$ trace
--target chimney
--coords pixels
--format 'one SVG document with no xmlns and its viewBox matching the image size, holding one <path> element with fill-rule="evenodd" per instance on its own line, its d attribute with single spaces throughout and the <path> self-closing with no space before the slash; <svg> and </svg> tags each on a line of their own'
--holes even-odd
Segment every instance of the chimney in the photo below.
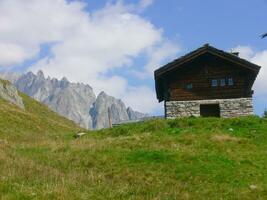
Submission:
<svg viewBox="0 0 267 200">
<path fill-rule="evenodd" d="M 235 55 L 235 56 L 239 57 L 239 52 L 231 52 L 231 54 Z"/>
</svg>

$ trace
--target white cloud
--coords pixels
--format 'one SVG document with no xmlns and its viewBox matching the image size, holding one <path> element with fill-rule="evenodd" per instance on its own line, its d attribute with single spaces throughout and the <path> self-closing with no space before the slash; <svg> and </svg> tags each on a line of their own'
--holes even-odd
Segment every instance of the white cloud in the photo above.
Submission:
<svg viewBox="0 0 267 200">
<path fill-rule="evenodd" d="M 80 11 L 83 5 L 75 2 L 68 4 L 62 0 L 50 1 L 52 0 L 44 1 L 30 0 L 26 1 L 14 0 L 0 0 L 0 44 L 7 47 L 5 53 L 14 56 L 1 57 L 0 62 L 0 66 L 4 66 L 8 65 L 17 64 L 27 59 L 31 58 L 38 53 L 40 45 L 41 44 L 53 41 L 60 41 L 65 38 L 69 31 L 76 28 L 77 21 L 80 17 Z"/>
<path fill-rule="evenodd" d="M 239 56 L 245 59 L 249 60 L 253 57 L 254 53 L 254 52 L 251 47 L 247 46 L 242 46 L 240 45 L 236 47 L 233 49 L 233 51 L 238 52 L 239 52 Z"/>
<path fill-rule="evenodd" d="M 35 71 L 41 69 L 50 76 L 60 78 L 65 76 L 72 81 L 89 83 L 98 92 L 105 90 L 106 92 L 119 98 L 129 99 L 131 95 L 134 100 L 128 101 L 130 106 L 135 108 L 146 109 L 147 112 L 153 112 L 154 106 L 147 107 L 142 105 L 141 101 L 156 100 L 154 96 L 152 97 L 153 90 L 148 88 L 144 92 L 144 86 L 140 86 L 133 89 L 137 93 L 141 93 L 145 97 L 141 99 L 132 94 L 132 88 L 124 77 L 117 75 L 110 76 L 108 73 L 116 68 L 121 68 L 125 70 L 134 70 L 132 64 L 134 59 L 142 54 L 148 55 L 149 61 L 144 70 L 146 73 L 150 73 L 165 59 L 174 55 L 178 48 L 166 39 L 163 35 L 163 30 L 155 27 L 152 23 L 141 17 L 138 13 L 140 8 L 144 9 L 152 4 L 153 0 L 142 0 L 136 5 L 125 5 L 122 1 L 106 4 L 105 8 L 90 13 L 85 10 L 85 6 L 91 6 L 77 0 L 69 2 L 65 0 L 29 0 L 25 1 L 17 0 L 0 0 L 0 66 L 10 66 L 21 63 L 26 60 L 35 57 L 40 52 L 40 45 L 47 43 L 53 43 L 51 50 L 52 56 L 46 56 L 28 69 Z"/>
<path fill-rule="evenodd" d="M 254 51 L 251 47 L 247 46 L 239 46 L 235 48 L 234 49 L 234 50 L 239 52 L 240 53 L 240 57 L 244 58 L 262 67 L 254 85 L 255 95 L 258 96 L 262 96 L 259 98 L 263 98 L 263 95 L 267 100 L 267 89 L 266 91 L 267 84 L 266 79 L 267 81 L 267 50 L 261 51 Z"/>
<path fill-rule="evenodd" d="M 19 45 L 17 45 L 10 43 L 5 44 L 3 41 L 1 44 L 0 42 L 0 62 L 1 60 L 0 66 L 2 65 L 7 67 L 11 66 L 15 64 L 18 64 L 24 61 L 25 59 L 33 57 L 35 54 L 35 52 L 39 50 L 38 47 L 36 47 L 32 49 L 26 49 Z"/>
<path fill-rule="evenodd" d="M 154 0 L 140 0 L 140 1 L 139 5 L 141 9 L 144 9 L 150 6 L 154 3 Z"/>
<path fill-rule="evenodd" d="M 153 73 L 155 69 L 160 68 L 163 63 L 163 62 L 167 60 L 167 59 L 170 60 L 174 59 L 174 58 L 180 50 L 179 46 L 176 44 L 169 41 L 164 41 L 160 46 L 153 48 L 149 51 L 149 61 L 145 68 L 146 71 L 151 74 Z"/>
<path fill-rule="evenodd" d="M 142 110 L 142 112 L 146 113 L 150 113 L 152 109 L 155 112 L 159 111 L 161 109 L 158 102 L 157 101 L 155 94 L 156 93 L 149 88 L 144 86 L 142 87 L 132 87 L 128 89 L 127 93 L 128 94 L 123 97 L 122 98 L 126 105 L 132 105 L 132 108 L 136 110 Z"/>
<path fill-rule="evenodd" d="M 266 91 L 267 84 L 266 79 L 267 81 L 267 50 L 260 52 L 254 54 L 254 55 L 251 59 L 252 62 L 256 63 L 262 67 L 259 74 L 255 84 L 256 94 L 259 95 L 265 95 L 265 96 L 267 100 L 267 89 Z"/>
<path fill-rule="evenodd" d="M 180 52 L 180 48 L 178 44 L 169 41 L 165 41 L 160 44 L 161 45 L 151 47 L 147 52 L 147 55 L 149 59 L 148 63 L 145 66 L 143 71 L 133 70 L 130 71 L 131 74 L 140 79 L 143 79 L 152 78 L 155 70 L 162 66 L 164 63 L 165 65 L 167 61 L 171 61 L 175 58 L 176 58 L 178 53 Z"/>
</svg>

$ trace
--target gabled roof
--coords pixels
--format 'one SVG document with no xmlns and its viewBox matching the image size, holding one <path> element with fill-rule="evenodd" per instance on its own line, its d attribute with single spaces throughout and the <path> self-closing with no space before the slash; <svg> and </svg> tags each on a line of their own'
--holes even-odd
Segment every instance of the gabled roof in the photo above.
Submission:
<svg viewBox="0 0 267 200">
<path fill-rule="evenodd" d="M 204 55 L 212 55 L 240 66 L 251 71 L 254 77 L 253 83 L 256 78 L 257 74 L 258 74 L 261 67 L 246 60 L 239 57 L 233 53 L 229 53 L 218 49 L 213 47 L 208 44 L 205 44 L 205 45 L 194 51 L 178 59 L 177 59 L 170 63 L 156 70 L 154 74 L 155 76 L 155 85 L 156 89 L 157 97 L 160 102 L 164 100 L 164 90 L 167 88 L 164 88 L 164 82 L 166 81 L 166 77 L 174 70 L 176 70 L 180 69 L 186 65 L 183 64 L 187 63 Z"/>
<path fill-rule="evenodd" d="M 155 74 L 155 78 L 157 78 L 162 75 L 167 73 L 177 68 L 183 64 L 192 60 L 204 54 L 209 53 L 216 56 L 234 63 L 236 63 L 243 67 L 251 70 L 258 74 L 259 71 L 261 67 L 248 61 L 237 56 L 232 53 L 229 53 L 218 49 L 209 45 L 210 44 L 205 44 L 205 45 L 201 47 L 196 50 L 191 52 L 180 58 L 175 60 L 172 62 L 156 70 L 154 74 Z"/>
</svg>

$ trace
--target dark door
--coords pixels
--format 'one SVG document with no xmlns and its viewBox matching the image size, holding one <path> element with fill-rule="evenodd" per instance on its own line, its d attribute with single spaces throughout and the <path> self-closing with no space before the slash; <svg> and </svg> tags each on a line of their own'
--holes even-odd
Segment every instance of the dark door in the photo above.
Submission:
<svg viewBox="0 0 267 200">
<path fill-rule="evenodd" d="M 219 104 L 206 104 L 204 105 L 200 105 L 200 115 L 203 117 L 220 117 L 220 108 Z"/>
</svg>

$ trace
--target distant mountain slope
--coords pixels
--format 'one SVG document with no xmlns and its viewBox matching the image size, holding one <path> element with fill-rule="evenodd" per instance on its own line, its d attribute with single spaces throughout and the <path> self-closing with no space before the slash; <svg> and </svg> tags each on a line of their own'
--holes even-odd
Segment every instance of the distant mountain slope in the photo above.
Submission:
<svg viewBox="0 0 267 200">
<path fill-rule="evenodd" d="M 8 137 L 14 137 L 18 138 L 26 134 L 30 137 L 32 134 L 36 135 L 40 135 L 41 138 L 43 134 L 60 135 L 64 135 L 68 133 L 76 133 L 80 128 L 71 121 L 60 116 L 56 113 L 52 111 L 46 106 L 40 103 L 24 94 L 17 92 L 16 88 L 9 83 L 5 81 L 0 80 L 0 92 L 1 90 L 1 85 L 4 84 L 6 88 L 13 88 L 12 92 L 4 93 L 7 95 L 16 96 L 16 99 L 18 99 L 18 103 L 12 100 L 7 99 L 0 95 L 0 134 L 7 134 Z"/>
<path fill-rule="evenodd" d="M 59 114 L 77 123 L 82 127 L 89 129 L 96 129 L 105 128 L 109 126 L 108 112 L 109 108 L 112 112 L 112 122 L 116 123 L 127 120 L 134 120 L 145 117 L 146 115 L 139 112 L 133 111 L 130 107 L 126 108 L 125 104 L 120 100 L 113 97 L 109 96 L 103 92 L 96 97 L 92 88 L 88 85 L 80 83 L 71 83 L 65 78 L 60 80 L 53 78 L 45 78 L 43 72 L 39 71 L 36 75 L 31 72 L 26 73 L 19 76 L 18 74 L 6 73 L 2 74 L 1 77 L 12 81 L 17 88 L 22 92 L 47 105 L 53 110 Z"/>
<path fill-rule="evenodd" d="M 1 98 L 9 102 L 14 104 L 23 109 L 24 109 L 24 104 L 22 99 L 19 95 L 17 90 L 15 86 L 11 84 L 7 81 L 3 80 L 0 80 L 0 98 Z"/>
</svg>

